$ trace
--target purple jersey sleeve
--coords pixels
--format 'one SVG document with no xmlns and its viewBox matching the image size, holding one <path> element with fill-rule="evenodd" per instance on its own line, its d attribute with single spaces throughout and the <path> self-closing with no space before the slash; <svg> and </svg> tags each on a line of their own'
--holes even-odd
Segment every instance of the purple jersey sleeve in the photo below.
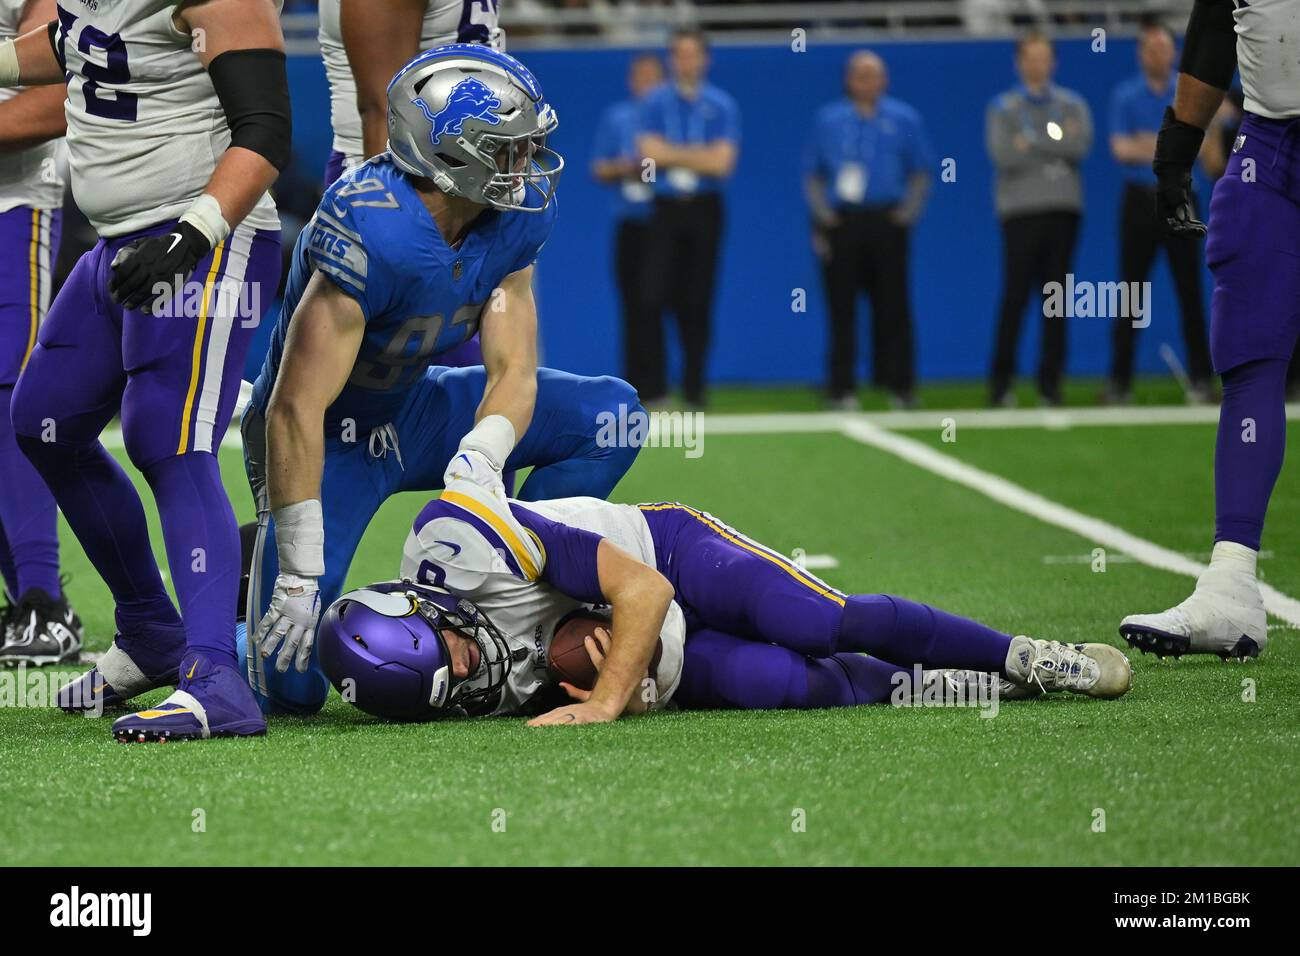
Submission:
<svg viewBox="0 0 1300 956">
<path fill-rule="evenodd" d="M 544 563 L 540 578 L 559 591 L 577 600 L 597 604 L 608 603 L 600 587 L 597 568 L 597 553 L 601 536 L 585 530 L 571 527 L 544 517 L 515 502 L 510 502 L 510 508 L 516 519 L 539 539 L 545 552 Z"/>
</svg>

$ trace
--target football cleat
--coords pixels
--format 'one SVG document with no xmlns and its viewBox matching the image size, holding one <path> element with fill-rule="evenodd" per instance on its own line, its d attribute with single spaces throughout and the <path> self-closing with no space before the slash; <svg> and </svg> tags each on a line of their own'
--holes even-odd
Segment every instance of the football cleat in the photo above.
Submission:
<svg viewBox="0 0 1300 956">
<path fill-rule="evenodd" d="M 180 626 L 154 628 L 137 635 L 116 634 L 112 645 L 94 667 L 60 689 L 56 696 L 56 706 L 69 713 L 82 713 L 117 706 L 140 694 L 157 688 L 174 685 L 180 661 L 185 649 L 184 631 Z"/>
<path fill-rule="evenodd" d="M 962 669 L 938 669 L 924 671 L 924 679 L 927 687 L 933 679 L 943 682 L 942 690 L 944 700 L 962 700 L 985 699 L 995 696 L 1002 701 L 1028 699 L 1039 696 L 1044 692 L 1037 685 L 1020 685 L 990 672 Z"/>
<path fill-rule="evenodd" d="M 1131 665 L 1122 651 L 1108 644 L 1094 643 L 1072 644 L 1019 636 L 1014 638 L 1008 656 L 1007 668 L 1012 682 L 1023 687 L 1036 687 L 1046 693 L 1066 691 L 1104 699 L 1118 698 L 1128 691 L 1132 684 Z"/>
<path fill-rule="evenodd" d="M 113 725 L 112 733 L 119 742 L 168 742 L 227 736 L 246 736 L 263 735 L 266 731 L 266 720 L 242 672 L 234 667 L 213 664 L 206 656 L 191 652 L 186 654 L 180 665 L 180 682 L 172 694 L 156 706 L 118 719 Z"/>
<path fill-rule="evenodd" d="M 1131 646 L 1145 652 L 1154 652 L 1160 657 L 1199 653 L 1216 654 L 1225 660 L 1258 656 L 1267 643 L 1267 617 L 1255 575 L 1225 567 L 1209 567 L 1200 577 L 1192 595 L 1180 604 L 1161 613 L 1129 615 L 1120 624 L 1119 632 Z"/>
<path fill-rule="evenodd" d="M 84 633 L 81 622 L 64 597 L 55 599 L 42 589 L 30 588 L 10 611 L 4 643 L 0 648 L 0 665 L 43 665 L 73 663 L 79 659 Z"/>
</svg>

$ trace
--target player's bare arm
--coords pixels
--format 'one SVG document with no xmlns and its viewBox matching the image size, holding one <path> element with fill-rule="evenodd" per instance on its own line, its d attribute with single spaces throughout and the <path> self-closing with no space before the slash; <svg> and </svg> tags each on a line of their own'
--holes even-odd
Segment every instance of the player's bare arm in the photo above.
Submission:
<svg viewBox="0 0 1300 956">
<path fill-rule="evenodd" d="M 597 553 L 597 572 L 602 591 L 611 604 L 613 616 L 612 628 L 618 639 L 610 642 L 608 653 L 600 664 L 598 681 L 585 700 L 553 710 L 530 721 L 529 726 L 538 726 L 606 722 L 615 719 L 625 711 L 645 676 L 674 593 L 673 587 L 662 574 L 605 539 L 600 542 Z"/>
<path fill-rule="evenodd" d="M 382 4 L 370 0 L 341 0 L 340 21 L 344 45 L 357 87 L 357 106 L 362 122 L 364 156 L 368 158 L 383 152 L 387 144 L 387 87 L 392 78 L 419 50 L 422 23 L 427 7 L 426 0 L 388 0 Z"/>
<path fill-rule="evenodd" d="M 200 0 L 183 5 L 176 17 L 184 29 L 194 33 L 202 31 L 203 41 L 195 52 L 211 75 L 232 126 L 232 144 L 220 160 L 204 193 L 217 200 L 223 220 L 232 227 L 242 221 L 287 165 L 290 131 L 287 98 L 287 78 L 282 84 L 277 77 L 284 75 L 284 42 L 275 5 L 268 0 Z M 266 96 L 262 111 L 251 109 L 246 97 Z M 233 81 L 236 70 L 245 75 L 248 86 L 243 90 Z M 284 103 L 277 102 L 276 88 L 285 90 Z"/>
<path fill-rule="evenodd" d="M 66 93 L 62 83 L 62 75 L 49 40 L 49 25 L 56 15 L 55 0 L 32 0 L 25 9 L 18 43 L 26 43 L 30 35 L 31 58 L 41 65 L 34 64 L 26 71 L 20 65 L 21 83 L 35 87 L 24 91 L 0 104 L 0 153 L 18 152 L 64 135 L 66 126 L 63 104 Z M 46 85 L 36 85 L 27 74 L 43 75 L 50 59 L 54 59 L 52 79 L 45 81 Z"/>
<path fill-rule="evenodd" d="M 271 605 L 254 636 L 263 658 L 279 647 L 276 667 L 283 673 L 292 661 L 300 672 L 307 669 L 318 602 L 317 580 L 324 571 L 323 557 L 324 535 L 320 488 L 324 457 L 323 415 L 346 383 L 364 336 L 365 320 L 359 304 L 319 272 L 311 278 L 289 326 L 282 368 L 269 402 L 266 421 L 268 494 L 276 526 L 279 572 Z"/>
<path fill-rule="evenodd" d="M 333 283 L 318 273 L 312 277 L 289 326 L 283 363 L 267 411 L 268 487 L 273 509 L 314 498 L 319 498 L 324 438 L 323 427 L 324 413 L 343 388 L 355 362 L 366 323 L 358 303 Z"/>
<path fill-rule="evenodd" d="M 729 177 L 734 170 L 738 157 L 738 146 L 731 140 L 722 139 L 703 145 L 675 145 L 659 134 L 646 133 L 637 138 L 638 148 L 642 155 L 663 166 L 687 168 L 701 175 L 719 178 Z"/>
<path fill-rule="evenodd" d="M 504 278 L 483 310 L 480 331 L 486 377 L 484 395 L 476 413 L 475 426 L 463 439 L 444 476 L 444 485 L 461 478 L 473 481 L 504 500 L 505 496 L 502 474 L 506 461 L 518 440 L 527 430 L 532 418 L 537 391 L 537 314 L 531 286 L 533 267 L 529 266 Z"/>
<path fill-rule="evenodd" d="M 64 71 L 54 50 L 53 37 L 56 26 L 56 4 L 50 0 L 34 0 L 25 8 L 17 39 L 0 41 L 0 87 L 21 85 L 30 87 L 56 84 L 62 87 L 64 82 Z"/>
<path fill-rule="evenodd" d="M 1204 236 L 1208 229 L 1196 216 L 1191 200 L 1191 171 L 1203 144 L 1205 132 L 1222 103 L 1237 64 L 1236 39 L 1232 0 L 1196 0 L 1189 20 L 1175 93 L 1174 106 L 1166 108 L 1152 163 L 1157 182 L 1157 219 L 1169 233 Z"/>
<path fill-rule="evenodd" d="M 522 436 L 531 421 L 536 394 L 537 348 L 537 311 L 532 289 L 533 266 L 506 276 L 484 310 L 480 332 L 487 380 L 484 396 L 476 417 L 478 422 L 492 415 L 502 415 L 510 421 L 517 436 Z"/>
<path fill-rule="evenodd" d="M 189 277 L 197 263 L 218 245 L 248 216 L 290 160 L 291 124 L 285 54 L 276 5 L 269 0 L 194 0 L 179 7 L 173 25 L 194 35 L 193 50 L 208 73 L 230 130 L 231 140 L 204 188 L 170 233 L 144 239 L 122 250 L 114 261 L 109 293 L 121 305 L 148 311 L 177 277 Z"/>
</svg>

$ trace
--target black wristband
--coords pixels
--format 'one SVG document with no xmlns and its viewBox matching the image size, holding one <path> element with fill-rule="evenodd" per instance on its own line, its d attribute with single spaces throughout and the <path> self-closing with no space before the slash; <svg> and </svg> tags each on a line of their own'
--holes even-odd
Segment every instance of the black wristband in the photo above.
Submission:
<svg viewBox="0 0 1300 956">
<path fill-rule="evenodd" d="M 1181 176 L 1192 168 L 1199 153 L 1206 132 L 1193 125 L 1177 120 L 1172 107 L 1166 106 L 1157 140 L 1152 167 L 1158 179 L 1175 171 Z"/>
<path fill-rule="evenodd" d="M 279 170 L 286 168 L 290 160 L 292 128 L 285 53 L 269 49 L 231 50 L 218 56 L 209 65 L 208 72 L 226 116 L 232 139 L 231 144 L 258 153 Z"/>
</svg>

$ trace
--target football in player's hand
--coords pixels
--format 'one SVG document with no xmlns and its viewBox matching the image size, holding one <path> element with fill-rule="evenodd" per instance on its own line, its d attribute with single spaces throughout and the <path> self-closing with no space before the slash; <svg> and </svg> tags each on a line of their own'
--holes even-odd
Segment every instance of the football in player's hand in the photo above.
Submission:
<svg viewBox="0 0 1300 956">
<path fill-rule="evenodd" d="M 557 683 L 562 681 L 584 690 L 591 690 L 596 682 L 597 671 L 585 644 L 585 637 L 592 636 L 594 640 L 596 628 L 610 629 L 610 618 L 591 611 L 582 610 L 568 616 L 557 625 L 550 649 L 549 661 L 547 667 L 548 676 Z"/>
<path fill-rule="evenodd" d="M 563 681 L 588 692 L 594 688 L 598 673 L 584 642 L 587 635 L 597 642 L 597 650 L 601 645 L 595 634 L 597 627 L 608 630 L 612 641 L 611 619 L 607 616 L 584 608 L 568 616 L 557 625 L 551 645 L 547 672 L 549 677 L 557 683 Z M 653 674 L 662 653 L 662 642 L 657 642 L 649 672 Z"/>
</svg>

